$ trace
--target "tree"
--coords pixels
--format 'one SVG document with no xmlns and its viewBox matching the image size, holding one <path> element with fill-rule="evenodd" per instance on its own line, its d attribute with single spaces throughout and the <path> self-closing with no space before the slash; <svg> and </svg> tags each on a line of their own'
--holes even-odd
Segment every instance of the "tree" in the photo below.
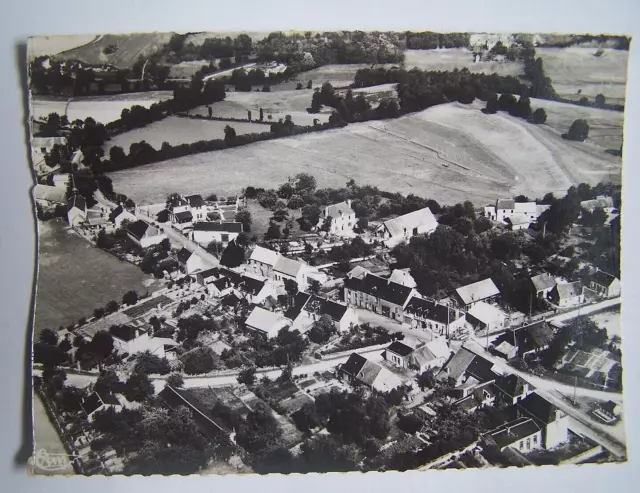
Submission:
<svg viewBox="0 0 640 493">
<path fill-rule="evenodd" d="M 288 202 L 287 203 L 287 207 L 293 210 L 298 209 L 304 206 L 304 201 L 301 196 L 296 194 L 297 195 L 292 195 Z"/>
<path fill-rule="evenodd" d="M 289 279 L 285 279 L 284 282 L 285 291 L 286 291 L 288 295 L 293 296 L 297 294 L 299 290 L 296 281 Z"/>
<path fill-rule="evenodd" d="M 322 287 L 320 282 L 316 279 L 311 279 L 309 282 L 309 291 L 313 294 L 317 295 L 320 293 L 321 287 Z"/>
<path fill-rule="evenodd" d="M 239 384 L 254 385 L 256 378 L 256 368 L 252 366 L 241 371 L 238 375 L 237 380 Z"/>
<path fill-rule="evenodd" d="M 545 123 L 547 118 L 546 111 L 542 108 L 538 108 L 533 112 L 532 117 L 532 123 L 537 124 L 543 124 Z"/>
<path fill-rule="evenodd" d="M 399 413 L 397 423 L 399 428 L 406 433 L 410 434 L 414 434 L 422 429 L 423 425 L 423 421 L 417 416 L 413 414 L 409 414 Z"/>
<path fill-rule="evenodd" d="M 154 395 L 154 388 L 148 376 L 142 372 L 133 372 L 129 378 L 125 385 L 124 394 L 128 401 L 142 402 L 150 397 Z"/>
<path fill-rule="evenodd" d="M 234 128 L 229 125 L 228 125 L 224 128 L 224 132 L 225 136 L 224 138 L 226 145 L 230 147 L 234 145 L 236 141 L 236 132 Z"/>
<path fill-rule="evenodd" d="M 308 194 L 312 194 L 315 190 L 317 185 L 316 180 L 312 175 L 305 173 L 301 173 L 295 176 L 295 187 L 298 193 L 303 196 Z"/>
<path fill-rule="evenodd" d="M 131 290 L 129 291 L 123 295 L 122 303 L 128 305 L 135 305 L 138 301 L 138 295 L 136 291 L 135 290 Z"/>
<path fill-rule="evenodd" d="M 184 379 L 180 373 L 171 373 L 167 379 L 167 385 L 168 385 L 174 388 L 182 388 L 184 385 Z"/>
<path fill-rule="evenodd" d="M 117 301 L 114 300 L 110 301 L 106 304 L 105 310 L 107 314 L 113 313 L 117 311 L 119 307 Z"/>
<path fill-rule="evenodd" d="M 530 98 L 526 96 L 520 96 L 515 108 L 515 116 L 528 120 L 532 116 L 531 103 Z"/>
<path fill-rule="evenodd" d="M 436 383 L 434 370 L 431 367 L 424 372 L 418 375 L 417 380 L 419 386 L 422 390 L 434 388 Z"/>
<path fill-rule="evenodd" d="M 288 211 L 285 209 L 276 209 L 273 213 L 271 220 L 275 222 L 282 222 L 288 219 Z"/>
<path fill-rule="evenodd" d="M 109 332 L 103 330 L 97 332 L 93 337 L 89 345 L 90 351 L 98 355 L 103 358 L 105 358 L 110 355 L 113 350 L 114 346 L 113 337 Z"/>
<path fill-rule="evenodd" d="M 121 393 L 123 390 L 123 385 L 119 378 L 114 370 L 109 369 L 107 370 L 103 370 L 98 377 L 94 386 L 94 390 L 99 394 L 102 395 L 105 393 Z"/>
<path fill-rule="evenodd" d="M 164 375 L 170 373 L 170 366 L 168 360 L 153 354 L 149 351 L 145 351 L 138 354 L 136 358 L 136 364 L 133 370 L 149 374 L 159 374 Z"/>
<path fill-rule="evenodd" d="M 272 448 L 277 442 L 282 433 L 277 421 L 270 410 L 265 404 L 259 403 L 248 413 L 245 420 L 238 428 L 236 438 L 237 443 L 251 453 L 255 453 L 268 448 Z"/>
<path fill-rule="evenodd" d="M 313 80 L 309 80 L 307 84 L 307 89 L 311 89 L 313 88 L 312 81 Z"/>
<path fill-rule="evenodd" d="M 329 315 L 323 314 L 313 325 L 313 327 L 309 331 L 308 336 L 311 341 L 315 343 L 320 344 L 327 342 L 333 333 L 337 332 L 332 318 Z"/>
<path fill-rule="evenodd" d="M 203 374 L 212 371 L 216 365 L 216 359 L 211 347 L 197 347 L 183 354 L 180 359 L 184 365 L 184 371 L 188 374 Z"/>
<path fill-rule="evenodd" d="M 257 199 L 260 205 L 264 208 L 269 209 L 273 208 L 276 204 L 278 200 L 277 193 L 273 190 L 266 190 L 258 195 Z"/>
<path fill-rule="evenodd" d="M 496 114 L 499 109 L 498 99 L 497 95 L 493 95 L 487 100 L 486 107 L 483 111 L 484 113 L 489 114 Z"/>
<path fill-rule="evenodd" d="M 265 84 L 262 89 L 262 92 L 269 92 L 271 91 L 270 86 L 269 84 Z"/>
<path fill-rule="evenodd" d="M 298 82 L 296 86 L 296 90 L 301 90 L 303 89 L 303 85 L 302 82 Z"/>
<path fill-rule="evenodd" d="M 34 343 L 33 352 L 33 359 L 35 363 L 39 363 L 48 368 L 54 368 L 66 362 L 67 360 L 67 356 L 65 352 L 56 345 L 51 345 L 40 342 Z"/>
<path fill-rule="evenodd" d="M 46 328 L 41 331 L 39 338 L 39 342 L 46 344 L 52 345 L 54 346 L 58 344 L 58 336 L 56 332 L 51 329 Z"/>
<path fill-rule="evenodd" d="M 602 94 L 597 94 L 595 98 L 595 105 L 598 107 L 604 107 L 605 105 L 605 96 Z"/>
<path fill-rule="evenodd" d="M 502 111 L 506 111 L 511 113 L 517 104 L 517 100 L 513 94 L 503 93 L 498 100 L 498 109 Z"/>
<path fill-rule="evenodd" d="M 568 140 L 583 141 L 588 137 L 589 129 L 589 125 L 585 120 L 581 119 L 576 119 L 572 124 L 567 134 L 563 134 L 563 138 Z"/>
<path fill-rule="evenodd" d="M 224 250 L 221 257 L 220 262 L 221 264 L 231 268 L 240 266 L 245 261 L 244 254 L 244 249 L 235 242 L 237 241 L 231 241 Z"/>
<path fill-rule="evenodd" d="M 271 222 L 264 236 L 264 239 L 267 240 L 275 239 L 279 239 L 281 236 L 280 226 L 276 223 L 275 222 Z"/>
</svg>

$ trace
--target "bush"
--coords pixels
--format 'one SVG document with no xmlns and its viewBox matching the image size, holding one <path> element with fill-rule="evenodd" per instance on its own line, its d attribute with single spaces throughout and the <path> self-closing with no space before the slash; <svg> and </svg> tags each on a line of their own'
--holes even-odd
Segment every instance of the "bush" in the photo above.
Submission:
<svg viewBox="0 0 640 493">
<path fill-rule="evenodd" d="M 581 119 L 576 119 L 572 124 L 568 132 L 562 136 L 564 138 L 568 140 L 580 141 L 584 141 L 588 137 L 589 129 L 589 125 L 585 120 Z"/>
<path fill-rule="evenodd" d="M 201 374 L 211 372 L 215 367 L 215 357 L 213 351 L 208 347 L 197 347 L 181 356 L 181 360 L 184 365 L 184 371 L 188 374 Z"/>
<path fill-rule="evenodd" d="M 541 108 L 537 108 L 533 113 L 531 121 L 535 124 L 543 124 L 545 123 L 547 118 L 546 111 Z"/>
<path fill-rule="evenodd" d="M 184 380 L 181 374 L 177 373 L 172 373 L 167 379 L 167 385 L 169 385 L 174 388 L 182 388 L 184 384 Z"/>
</svg>

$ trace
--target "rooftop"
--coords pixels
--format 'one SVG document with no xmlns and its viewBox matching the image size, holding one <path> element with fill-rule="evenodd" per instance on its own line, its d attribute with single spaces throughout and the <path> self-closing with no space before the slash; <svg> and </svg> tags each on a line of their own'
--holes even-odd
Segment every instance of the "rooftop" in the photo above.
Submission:
<svg viewBox="0 0 640 493">
<path fill-rule="evenodd" d="M 238 222 L 197 222 L 199 223 L 194 223 L 193 227 L 194 231 L 214 231 L 234 233 L 242 233 L 242 223 Z"/>
<path fill-rule="evenodd" d="M 193 254 L 192 252 L 183 247 L 177 254 L 177 260 L 181 263 L 185 263 L 190 259 Z"/>
<path fill-rule="evenodd" d="M 554 278 L 549 274 L 545 272 L 535 276 L 531 277 L 532 282 L 536 291 L 540 291 L 548 289 L 553 288 L 556 284 L 555 278 Z"/>
<path fill-rule="evenodd" d="M 348 307 L 347 305 L 313 295 L 310 298 L 304 306 L 304 310 L 311 313 L 315 313 L 330 316 L 334 322 L 339 322 L 344 316 L 347 311 Z"/>
<path fill-rule="evenodd" d="M 499 210 L 515 210 L 515 200 L 511 199 L 498 199 L 496 204 L 496 208 Z"/>
<path fill-rule="evenodd" d="M 69 199 L 67 207 L 67 211 L 69 211 L 74 208 L 77 208 L 83 211 L 86 211 L 86 202 L 83 196 L 78 194 L 76 194 L 71 198 Z"/>
<path fill-rule="evenodd" d="M 591 276 L 591 280 L 597 284 L 604 286 L 610 286 L 613 281 L 616 280 L 616 277 L 603 271 L 598 270 Z"/>
<path fill-rule="evenodd" d="M 582 294 L 582 285 L 580 281 L 576 281 L 571 283 L 556 284 L 555 289 L 557 292 L 560 299 L 568 299 L 577 297 Z"/>
<path fill-rule="evenodd" d="M 394 269 L 389 279 L 389 280 L 408 287 L 415 288 L 417 285 L 414 279 L 410 274 L 407 269 Z"/>
<path fill-rule="evenodd" d="M 147 232 L 151 227 L 149 224 L 141 220 L 139 220 L 134 222 L 127 225 L 126 231 L 130 234 L 136 239 L 140 240 L 144 237 Z"/>
<path fill-rule="evenodd" d="M 475 303 L 472 308 L 468 310 L 468 313 L 478 320 L 485 324 L 498 323 L 502 322 L 508 317 L 505 313 L 497 307 L 484 302 Z"/>
<path fill-rule="evenodd" d="M 347 277 L 352 278 L 357 278 L 361 279 L 364 277 L 368 274 L 370 274 L 369 270 L 360 265 L 356 265 L 352 270 L 347 273 Z"/>
<path fill-rule="evenodd" d="M 193 217 L 192 213 L 189 211 L 184 211 L 175 213 L 176 220 L 183 221 L 190 221 L 194 218 Z"/>
<path fill-rule="evenodd" d="M 116 397 L 110 392 L 105 392 L 101 395 L 94 391 L 88 396 L 81 399 L 80 404 L 82 408 L 87 415 L 90 415 L 104 405 L 119 405 L 120 403 Z"/>
<path fill-rule="evenodd" d="M 435 229 L 439 224 L 428 207 L 424 208 L 384 222 L 384 224 L 391 236 L 403 236 L 406 232 L 410 232 L 414 229 L 420 226 L 425 226 L 429 229 Z"/>
<path fill-rule="evenodd" d="M 517 405 L 520 412 L 525 415 L 532 418 L 545 425 L 554 422 L 556 419 L 556 411 L 559 409 L 535 392 L 533 392 L 519 402 Z"/>
<path fill-rule="evenodd" d="M 342 202 L 327 206 L 326 211 L 327 209 L 327 215 L 333 218 L 342 217 L 340 216 L 355 214 L 353 210 L 347 202 Z"/>
<path fill-rule="evenodd" d="M 537 204 L 534 202 L 526 202 L 522 203 L 515 203 L 515 207 L 514 209 L 516 213 L 520 213 L 535 214 L 537 211 Z"/>
<path fill-rule="evenodd" d="M 37 184 L 34 189 L 34 196 L 35 200 L 41 200 L 63 204 L 66 202 L 66 189 L 62 187 L 58 187 L 39 184 Z"/>
<path fill-rule="evenodd" d="M 274 266 L 278 260 L 279 254 L 274 251 L 260 246 L 256 246 L 251 255 L 250 260 L 252 260 L 272 266 Z"/>
<path fill-rule="evenodd" d="M 497 339 L 494 344 L 498 347 L 502 342 L 506 342 L 517 348 L 521 354 L 530 351 L 546 347 L 554 339 L 554 329 L 544 320 L 543 320 L 521 327 L 509 329 Z"/>
<path fill-rule="evenodd" d="M 255 307 L 245 322 L 247 326 L 270 334 L 276 332 L 282 328 L 287 324 L 287 320 L 282 315 L 282 314 L 271 312 L 259 307 Z"/>
<path fill-rule="evenodd" d="M 413 348 L 403 343 L 398 341 L 394 341 L 393 343 L 386 348 L 386 350 L 402 356 L 402 357 L 410 355 L 413 351 Z"/>
<path fill-rule="evenodd" d="M 274 266 L 274 271 L 293 277 L 297 277 L 298 274 L 305 264 L 300 261 L 287 258 L 283 256 L 279 256 Z"/>
<path fill-rule="evenodd" d="M 189 203 L 190 207 L 194 208 L 198 208 L 206 206 L 205 205 L 205 203 L 203 199 L 200 195 L 191 195 L 184 198 Z"/>
<path fill-rule="evenodd" d="M 490 437 L 496 444 L 500 448 L 504 448 L 513 444 L 540 431 L 540 427 L 533 419 L 522 417 L 505 424 L 485 434 L 486 437 Z"/>
<path fill-rule="evenodd" d="M 347 360 L 339 369 L 344 372 L 351 376 L 356 377 L 360 372 L 367 361 L 364 357 L 356 353 L 352 353 Z"/>
<path fill-rule="evenodd" d="M 410 300 L 405 309 L 405 311 L 423 319 L 431 320 L 443 324 L 447 324 L 456 320 L 456 313 L 453 309 L 429 299 L 425 299 L 413 296 Z"/>
<path fill-rule="evenodd" d="M 115 325 L 109 328 L 110 334 L 115 338 L 125 341 L 130 341 L 146 332 L 141 329 L 137 329 L 128 325 Z"/>
<path fill-rule="evenodd" d="M 481 281 L 458 288 L 456 292 L 465 305 L 466 305 L 492 297 L 500 294 L 500 292 L 496 286 L 492 279 L 488 278 Z"/>
<path fill-rule="evenodd" d="M 359 291 L 384 300 L 391 303 L 402 306 L 406 303 L 412 292 L 411 288 L 402 285 L 372 274 L 367 274 L 364 278 L 360 279 L 356 278 L 346 279 L 344 283 L 345 287 L 355 291 Z"/>
</svg>

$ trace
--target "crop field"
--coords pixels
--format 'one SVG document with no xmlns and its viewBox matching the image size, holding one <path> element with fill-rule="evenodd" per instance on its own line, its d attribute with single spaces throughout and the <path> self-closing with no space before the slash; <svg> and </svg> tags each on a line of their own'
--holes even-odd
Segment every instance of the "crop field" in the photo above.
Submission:
<svg viewBox="0 0 640 493">
<path fill-rule="evenodd" d="M 48 55 L 53 55 L 82 46 L 95 40 L 98 36 L 94 35 L 55 35 L 51 36 L 40 36 L 32 37 L 28 39 L 27 49 L 28 59 L 31 60 L 36 57 Z"/>
<path fill-rule="evenodd" d="M 370 65 L 364 64 L 337 64 L 335 65 L 325 65 L 315 69 L 299 74 L 296 80 L 273 85 L 270 90 L 277 92 L 283 90 L 294 90 L 298 82 L 301 82 L 306 89 L 309 80 L 311 80 L 314 88 L 319 87 L 327 81 L 336 88 L 347 87 L 353 83 L 356 72 L 361 69 L 370 68 Z M 400 65 L 386 64 L 376 65 L 375 68 L 383 67 L 388 68 Z"/>
<path fill-rule="evenodd" d="M 105 143 L 105 153 L 113 146 L 121 146 L 127 153 L 131 144 L 144 140 L 158 151 L 165 141 L 172 145 L 177 145 L 205 140 L 224 139 L 224 129 L 228 124 L 235 129 L 237 135 L 252 133 L 268 132 L 271 128 L 264 124 L 207 120 L 201 120 L 172 116 L 153 123 L 143 128 L 136 129 L 117 135 Z"/>
<path fill-rule="evenodd" d="M 66 115 L 70 122 L 76 119 L 85 120 L 88 116 L 100 123 L 106 124 L 119 119 L 123 109 L 130 108 L 135 105 L 150 107 L 153 103 L 172 98 L 172 91 L 151 91 L 147 92 L 131 93 L 107 96 L 95 96 L 66 99 L 35 96 L 31 98 L 31 118 L 35 120 L 45 120 L 51 112 L 55 112 L 61 115 Z"/>
<path fill-rule="evenodd" d="M 79 60 L 91 65 L 109 64 L 121 68 L 131 68 L 141 55 L 147 57 L 160 50 L 170 39 L 173 33 L 166 33 L 107 34 L 99 36 L 84 45 L 76 47 L 58 54 L 57 58 L 69 60 Z M 111 45 L 116 48 L 114 52 L 106 55 L 103 50 Z"/>
<path fill-rule="evenodd" d="M 404 67 L 409 70 L 415 67 L 422 70 L 445 71 L 449 71 L 466 68 L 472 73 L 497 74 L 503 76 L 517 76 L 525 74 L 522 62 L 512 62 L 482 61 L 474 63 L 472 51 L 462 48 L 452 48 L 450 49 L 424 50 L 405 50 L 405 56 Z"/>
<path fill-rule="evenodd" d="M 81 316 L 90 317 L 94 308 L 106 305 L 109 300 L 120 301 L 124 293 L 132 289 L 141 294 L 163 287 L 151 277 L 144 274 L 138 267 L 122 261 L 111 255 L 97 248 L 78 236 L 61 220 L 53 220 L 46 223 L 39 222 L 39 244 L 38 273 L 35 313 L 35 334 L 44 328 L 54 328 L 76 322 Z"/>
<path fill-rule="evenodd" d="M 549 191 L 563 194 L 570 185 L 584 182 L 595 184 L 601 181 L 621 182 L 621 160 L 592 143 L 569 142 L 562 139 L 559 132 L 548 126 L 536 126 L 503 113 L 485 115 L 480 110 L 483 104 L 464 105 L 453 103 L 431 108 L 422 112 L 390 121 L 353 124 L 345 128 L 264 142 L 227 150 L 205 153 L 112 173 L 115 188 L 138 201 L 160 202 L 171 191 L 183 193 L 237 193 L 246 186 L 275 187 L 296 173 L 307 172 L 315 176 L 320 186 L 343 186 L 352 177 L 356 182 L 373 184 L 385 190 L 419 194 L 449 205 L 469 199 L 480 204 L 501 197 L 523 194 L 539 198 Z"/>
<path fill-rule="evenodd" d="M 188 78 L 194 75 L 194 73 L 201 69 L 203 67 L 208 67 L 210 62 L 209 60 L 194 60 L 190 61 L 184 61 L 177 64 L 171 65 L 169 78 Z M 220 61 L 216 59 L 212 61 L 216 64 Z"/>
<path fill-rule="evenodd" d="M 566 99 L 577 100 L 584 96 L 588 97 L 591 102 L 597 94 L 603 94 L 607 102 L 615 104 L 624 104 L 627 74 L 628 51 L 609 49 L 604 49 L 602 56 L 595 56 L 598 48 L 571 47 L 569 48 L 536 48 L 536 54 L 543 60 L 545 75 L 551 78 L 553 86 L 558 95 Z"/>
</svg>

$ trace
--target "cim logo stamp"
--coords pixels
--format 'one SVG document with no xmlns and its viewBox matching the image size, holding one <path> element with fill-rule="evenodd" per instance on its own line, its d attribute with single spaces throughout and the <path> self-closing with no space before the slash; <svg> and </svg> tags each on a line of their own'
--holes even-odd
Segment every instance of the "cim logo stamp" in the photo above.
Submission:
<svg viewBox="0 0 640 493">
<path fill-rule="evenodd" d="M 30 460 L 34 472 L 59 472 L 67 470 L 77 458 L 77 456 L 70 456 L 66 454 L 53 454 L 48 452 L 44 449 L 39 449 Z"/>
</svg>

